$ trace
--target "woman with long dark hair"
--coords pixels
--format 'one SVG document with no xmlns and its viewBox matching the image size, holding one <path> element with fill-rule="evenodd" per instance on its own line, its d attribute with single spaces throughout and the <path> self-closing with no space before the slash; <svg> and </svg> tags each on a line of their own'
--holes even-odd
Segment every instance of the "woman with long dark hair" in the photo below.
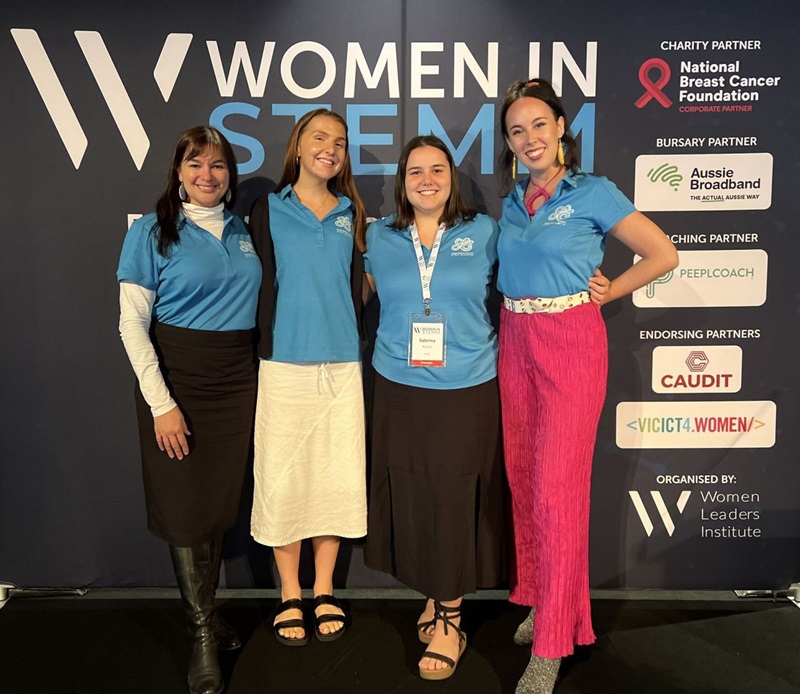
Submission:
<svg viewBox="0 0 800 694">
<path fill-rule="evenodd" d="M 299 570 L 301 542 L 310 537 L 314 554 L 314 633 L 321 642 L 342 637 L 348 620 L 333 594 L 333 574 L 341 537 L 358 538 L 366 534 L 365 428 L 360 352 L 365 211 L 352 179 L 345 120 L 327 109 L 316 109 L 298 119 L 287 144 L 283 173 L 274 193 L 255 202 L 250 218 L 256 244 L 265 269 L 259 308 L 259 379 L 255 434 L 255 490 L 250 532 L 257 542 L 272 547 L 281 580 L 281 601 L 273 623 L 276 639 L 287 646 L 301 646 L 309 641 L 302 610 Z"/>
<path fill-rule="evenodd" d="M 498 288 L 504 295 L 500 332 L 499 372 L 506 468 L 512 497 L 515 557 L 510 600 L 533 608 L 515 636 L 517 643 L 532 642 L 532 659 L 517 687 L 517 694 L 551 694 L 562 656 L 571 654 L 575 645 L 593 643 L 588 576 L 588 531 L 591 466 L 598 422 L 605 397 L 608 353 L 605 327 L 599 307 L 650 282 L 677 265 L 677 253 L 664 232 L 635 208 L 610 180 L 579 171 L 576 146 L 560 99 L 548 81 L 536 79 L 512 84 L 502 102 L 500 124 L 507 147 L 500 160 L 510 192 L 505 196 L 500 224 Z M 609 234 L 643 258 L 611 282 L 599 271 Z M 511 175 L 518 159 L 531 173 L 517 184 Z"/>
<path fill-rule="evenodd" d="M 395 185 L 396 214 L 369 225 L 365 263 L 368 281 L 380 298 L 380 318 L 373 361 L 375 367 L 369 530 L 365 552 L 366 566 L 389 573 L 429 598 L 417 623 L 418 639 L 428 645 L 418 664 L 422 679 L 450 678 L 467 644 L 461 625 L 462 596 L 498 584 L 504 577 L 503 475 L 501 462 L 499 400 L 496 374 L 497 340 L 486 306 L 496 260 L 497 224 L 489 217 L 475 213 L 461 199 L 454 159 L 444 143 L 435 136 L 418 136 L 409 141 L 401 153 Z"/>
<path fill-rule="evenodd" d="M 231 145 L 215 128 L 201 126 L 185 131 L 178 140 L 168 174 L 167 187 L 157 203 L 157 212 L 134 221 L 125 238 L 117 274 L 120 285 L 120 334 L 137 378 L 136 401 L 149 529 L 169 544 L 177 582 L 195 640 L 188 676 L 191 694 L 217 694 L 224 689 L 217 652 L 241 647 L 239 636 L 216 612 L 215 599 L 222 554 L 222 536 L 235 522 L 248 457 L 255 401 L 254 331 L 261 266 L 244 223 L 226 209 L 236 188 L 236 164 Z"/>
</svg>

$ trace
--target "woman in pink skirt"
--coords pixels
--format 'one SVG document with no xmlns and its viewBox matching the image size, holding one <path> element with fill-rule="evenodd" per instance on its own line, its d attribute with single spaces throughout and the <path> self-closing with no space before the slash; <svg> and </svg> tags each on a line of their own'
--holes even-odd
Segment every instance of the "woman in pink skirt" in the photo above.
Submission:
<svg viewBox="0 0 800 694">
<path fill-rule="evenodd" d="M 516 694 L 549 694 L 553 689 L 561 658 L 572 653 L 574 646 L 593 643 L 588 574 L 588 535 L 591 467 L 597 427 L 605 396 L 607 373 L 607 338 L 599 307 L 636 290 L 677 266 L 677 251 L 661 229 L 636 209 L 608 179 L 582 173 L 577 166 L 576 147 L 560 100 L 547 80 L 537 79 L 513 83 L 503 99 L 500 122 L 507 147 L 502 159 L 509 177 L 500 226 L 498 287 L 504 296 L 500 335 L 499 372 L 506 467 L 512 495 L 515 553 L 510 600 L 533 608 L 515 637 L 516 642 L 532 641 L 532 658 L 518 685 Z M 599 272 L 609 233 L 643 258 L 611 282 Z M 513 160 L 521 161 L 531 175 L 513 186 Z"/>
</svg>

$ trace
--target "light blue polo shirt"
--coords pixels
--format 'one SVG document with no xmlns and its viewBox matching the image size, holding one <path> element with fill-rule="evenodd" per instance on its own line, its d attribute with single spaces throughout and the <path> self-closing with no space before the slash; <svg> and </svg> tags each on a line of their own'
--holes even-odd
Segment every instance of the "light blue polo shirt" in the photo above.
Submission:
<svg viewBox="0 0 800 694">
<path fill-rule="evenodd" d="M 255 327 L 257 301 L 262 274 L 260 261 L 254 250 L 250 235 L 241 219 L 224 210 L 224 224 L 221 240 L 180 213 L 178 225 L 180 242 L 173 245 L 167 259 L 157 252 L 156 214 L 150 214 L 135 220 L 129 229 L 124 241 L 117 273 L 118 280 L 137 284 L 157 293 L 152 316 L 157 321 L 177 327 L 217 331 L 245 330 Z"/>
<path fill-rule="evenodd" d="M 384 377 L 394 382 L 412 386 L 443 390 L 475 386 L 496 377 L 497 339 L 486 308 L 486 303 L 497 257 L 496 249 L 498 232 L 496 221 L 485 215 L 477 215 L 473 221 L 452 227 L 444 232 L 431 283 L 431 312 L 444 314 L 446 318 L 446 367 L 409 367 L 408 362 L 410 314 L 423 312 L 420 275 L 410 231 L 389 228 L 394 216 L 373 222 L 367 230 L 367 252 L 365 256 L 365 271 L 374 277 L 380 302 L 380 318 L 372 365 Z M 430 257 L 430 249 L 422 246 L 426 264 Z"/>
<path fill-rule="evenodd" d="M 586 291 L 589 279 L 602 262 L 608 230 L 637 209 L 607 178 L 569 172 L 559 181 L 552 197 L 542 205 L 531 220 L 522 200 L 528 180 L 521 181 L 504 199 L 500 224 L 498 290 L 510 298 L 540 297 L 554 297 Z"/>
<path fill-rule="evenodd" d="M 286 186 L 282 191 L 269 195 L 270 229 L 273 242 L 276 267 L 277 298 L 273 328 L 273 352 L 270 360 L 280 362 L 351 362 L 360 360 L 360 346 L 351 290 L 351 265 L 353 254 L 353 207 L 349 197 L 338 195 L 338 205 L 321 221 L 299 201 L 291 186 Z"/>
</svg>

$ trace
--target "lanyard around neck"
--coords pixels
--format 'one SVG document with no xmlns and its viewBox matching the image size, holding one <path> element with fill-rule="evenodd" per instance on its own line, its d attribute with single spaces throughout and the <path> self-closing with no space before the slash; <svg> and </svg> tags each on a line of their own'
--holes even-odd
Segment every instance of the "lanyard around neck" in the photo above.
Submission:
<svg viewBox="0 0 800 694">
<path fill-rule="evenodd" d="M 440 224 L 431 250 L 428 264 L 426 267 L 422 246 L 417 228 L 416 223 L 412 223 L 410 227 L 410 231 L 418 264 L 421 283 L 422 295 L 422 301 L 424 305 L 425 315 L 430 316 L 431 293 L 430 289 L 432 277 L 437 259 L 442 237 L 445 230 L 445 224 Z"/>
</svg>

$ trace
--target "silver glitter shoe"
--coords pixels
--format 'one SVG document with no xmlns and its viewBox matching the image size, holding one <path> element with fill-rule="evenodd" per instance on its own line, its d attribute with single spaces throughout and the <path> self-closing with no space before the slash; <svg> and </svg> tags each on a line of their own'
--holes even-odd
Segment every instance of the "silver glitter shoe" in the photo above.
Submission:
<svg viewBox="0 0 800 694">
<path fill-rule="evenodd" d="M 513 637 L 513 642 L 518 645 L 530 645 L 533 641 L 533 625 L 535 610 L 534 606 L 526 618 L 518 627 Z"/>
<path fill-rule="evenodd" d="M 553 659 L 542 658 L 533 654 L 529 663 L 518 684 L 514 694 L 552 694 L 558 674 L 561 658 Z"/>
</svg>

